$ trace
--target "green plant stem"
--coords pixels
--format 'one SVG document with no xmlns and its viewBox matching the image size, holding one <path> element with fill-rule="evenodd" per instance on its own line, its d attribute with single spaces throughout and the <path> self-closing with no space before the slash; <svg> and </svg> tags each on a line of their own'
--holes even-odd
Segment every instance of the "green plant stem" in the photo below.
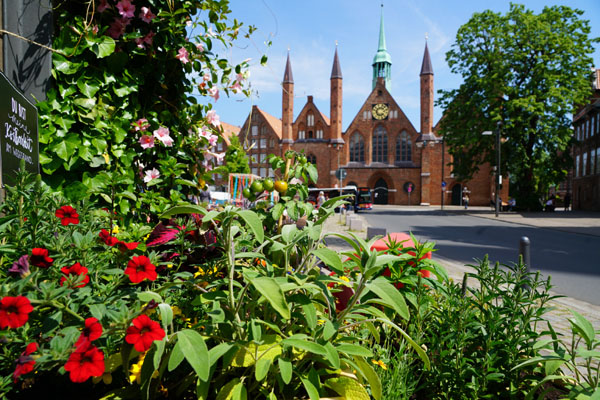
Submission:
<svg viewBox="0 0 600 400">
<path fill-rule="evenodd" d="M 231 309 L 234 313 L 234 316 L 237 323 L 236 324 L 240 340 L 243 336 L 243 332 L 241 329 L 241 318 L 239 317 L 238 310 L 235 300 L 234 286 L 235 270 L 235 246 L 233 238 L 232 229 L 232 224 L 233 216 L 229 216 L 227 219 L 226 232 L 226 245 L 227 261 L 229 265 L 229 301 Z"/>
<path fill-rule="evenodd" d="M 351 301 L 348 305 L 336 319 L 336 321 L 341 322 L 343 322 L 343 319 L 354 306 L 357 302 L 361 295 L 365 287 L 365 278 L 363 274 L 360 281 L 357 289 Z"/>
<path fill-rule="evenodd" d="M 58 302 L 53 300 L 49 301 L 30 299 L 31 304 L 38 304 L 41 306 L 48 305 L 58 309 L 65 312 L 70 315 L 81 321 L 85 321 L 85 318 L 81 316 L 73 311 L 68 307 Z"/>
</svg>

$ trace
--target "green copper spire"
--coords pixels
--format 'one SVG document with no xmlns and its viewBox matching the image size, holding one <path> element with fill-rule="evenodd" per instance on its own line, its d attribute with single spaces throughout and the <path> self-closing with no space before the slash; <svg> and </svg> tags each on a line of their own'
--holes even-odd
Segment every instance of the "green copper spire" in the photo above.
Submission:
<svg viewBox="0 0 600 400">
<path fill-rule="evenodd" d="M 385 80 L 385 85 L 386 89 L 390 90 L 391 78 L 391 57 L 386 48 L 384 28 L 383 3 L 382 3 L 380 24 L 379 41 L 378 50 L 373 60 L 373 88 L 375 88 L 378 77 L 383 77 Z"/>
</svg>

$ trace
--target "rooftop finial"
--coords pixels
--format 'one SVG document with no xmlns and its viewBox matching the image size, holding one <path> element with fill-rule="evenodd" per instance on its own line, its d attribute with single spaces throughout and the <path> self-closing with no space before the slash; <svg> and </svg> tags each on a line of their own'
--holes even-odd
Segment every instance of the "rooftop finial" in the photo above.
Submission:
<svg viewBox="0 0 600 400">
<path fill-rule="evenodd" d="M 428 32 L 426 32 L 425 35 L 425 39 L 427 42 L 428 38 Z"/>
<path fill-rule="evenodd" d="M 335 40 L 335 44 L 337 48 L 338 45 L 338 40 Z"/>
</svg>

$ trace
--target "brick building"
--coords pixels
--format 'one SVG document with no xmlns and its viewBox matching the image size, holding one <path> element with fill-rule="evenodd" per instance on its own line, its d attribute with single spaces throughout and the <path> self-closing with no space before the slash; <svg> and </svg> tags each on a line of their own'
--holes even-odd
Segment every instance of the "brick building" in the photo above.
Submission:
<svg viewBox="0 0 600 400">
<path fill-rule="evenodd" d="M 427 205 L 460 204 L 464 187 L 468 188 L 471 205 L 488 205 L 493 195 L 493 181 L 489 165 L 483 165 L 470 182 L 459 182 L 454 179 L 450 167 L 451 159 L 441 137 L 436 136 L 437 128 L 434 124 L 434 74 L 426 42 L 420 76 L 421 85 L 420 96 L 421 113 L 419 131 L 408 119 L 389 91 L 391 79 L 391 57 L 386 48 L 383 15 L 382 11 L 380 24 L 379 45 L 372 64 L 373 72 L 372 91 L 345 131 L 342 130 L 343 95 L 343 77 L 336 46 L 330 78 L 330 103 L 329 118 L 317 107 L 310 95 L 294 121 L 294 84 L 291 59 L 288 53 L 282 85 L 282 119 L 271 115 L 255 106 L 240 129 L 240 142 L 246 144 L 247 151 L 254 161 L 250 165 L 253 173 L 262 176 L 272 176 L 267 161 L 268 154 L 282 154 L 287 150 L 304 151 L 310 161 L 316 164 L 319 175 L 318 187 L 334 187 L 342 183 L 334 176 L 337 168 L 343 168 L 348 172 L 343 185 L 352 184 L 360 187 L 365 186 L 374 189 L 374 203 L 379 204 L 416 204 Z M 508 185 L 504 185 L 501 197 L 508 201 Z"/>
<path fill-rule="evenodd" d="M 593 76 L 593 92 L 588 104 L 580 108 L 573 118 L 574 134 L 576 142 L 572 149 L 575 165 L 572 174 L 572 205 L 573 209 L 600 211 L 600 69 L 595 69 Z"/>
</svg>

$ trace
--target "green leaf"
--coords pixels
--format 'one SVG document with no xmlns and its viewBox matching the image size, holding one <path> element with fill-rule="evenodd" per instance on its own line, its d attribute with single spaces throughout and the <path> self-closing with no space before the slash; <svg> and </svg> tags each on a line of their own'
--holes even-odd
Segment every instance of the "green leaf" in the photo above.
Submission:
<svg viewBox="0 0 600 400">
<path fill-rule="evenodd" d="M 95 53 L 98 58 L 103 58 L 113 53 L 115 49 L 115 41 L 111 37 L 106 35 L 103 35 L 95 39 L 94 43 L 90 46 L 92 51 Z"/>
<path fill-rule="evenodd" d="M 318 172 L 316 167 L 314 164 L 310 163 L 311 164 L 307 164 L 306 168 L 309 175 L 311 181 L 316 184 L 318 180 Z"/>
<path fill-rule="evenodd" d="M 378 321 L 385 323 L 390 326 L 397 330 L 406 340 L 413 348 L 417 353 L 425 365 L 425 367 L 428 371 L 430 368 L 430 361 L 424 350 L 420 346 L 402 329 L 397 325 L 387 319 L 377 318 Z"/>
<path fill-rule="evenodd" d="M 291 318 L 291 314 L 283 292 L 281 288 L 275 279 L 268 277 L 259 277 L 251 280 L 252 285 L 267 299 L 272 306 L 285 320 L 289 320 Z"/>
<path fill-rule="evenodd" d="M 336 347 L 338 351 L 349 355 L 353 355 L 363 357 L 373 357 L 372 351 L 365 347 L 358 345 L 346 343 L 342 343 Z"/>
<path fill-rule="evenodd" d="M 366 284 L 366 288 L 374 293 L 382 299 L 384 303 L 395 310 L 398 315 L 407 320 L 409 319 L 409 310 L 402 294 L 392 285 L 391 285 L 387 279 L 383 277 L 380 277 Z"/>
<path fill-rule="evenodd" d="M 198 377 L 206 382 L 209 376 L 210 364 L 210 360 L 207 347 L 201 335 L 198 332 L 188 329 L 177 332 L 178 343 L 181 343 L 181 349 L 186 359 L 196 373 Z"/>
<path fill-rule="evenodd" d="M 171 208 L 163 213 L 159 218 L 163 219 L 168 218 L 174 215 L 185 214 L 198 214 L 203 215 L 207 214 L 207 210 L 205 208 L 195 205 L 183 205 L 181 206 L 176 206 Z"/>
<path fill-rule="evenodd" d="M 246 223 L 250 228 L 255 236 L 256 240 L 261 244 L 264 240 L 264 233 L 263 226 L 260 219 L 257 214 L 252 211 L 248 210 L 243 210 L 238 212 L 238 214 Z"/>
<path fill-rule="evenodd" d="M 96 98 L 77 98 L 72 102 L 76 105 L 83 108 L 87 109 L 91 109 L 95 107 L 96 105 Z"/>
<path fill-rule="evenodd" d="M 93 98 L 100 88 L 100 87 L 97 83 L 93 83 L 93 81 L 89 79 L 80 79 L 82 80 L 78 80 L 77 85 L 80 91 L 87 98 Z"/>
<path fill-rule="evenodd" d="M 338 369 L 340 369 L 340 360 L 339 355 L 337 349 L 330 343 L 332 342 L 327 342 L 324 346 L 324 347 L 327 352 L 327 354 L 326 359 L 330 362 L 332 367 L 337 370 Z"/>
<path fill-rule="evenodd" d="M 181 349 L 181 345 L 179 341 L 177 342 L 176 342 L 170 355 L 168 363 L 168 371 L 170 372 L 172 371 L 179 366 L 179 364 L 183 361 L 184 357 L 183 353 Z"/>
<path fill-rule="evenodd" d="M 321 345 L 317 343 L 310 341 L 301 339 L 291 338 L 286 339 L 282 340 L 282 344 L 295 347 L 296 348 L 316 354 L 324 356 L 327 356 L 328 354 L 327 350 Z"/>
<path fill-rule="evenodd" d="M 356 357 L 355 360 L 362 373 L 366 378 L 369 383 L 371 389 L 371 393 L 375 400 L 380 400 L 382 396 L 382 385 L 379 376 L 371 366 L 368 362 L 367 362 L 361 357 Z"/>
<path fill-rule="evenodd" d="M 575 318 L 568 321 L 572 324 L 573 330 L 577 331 L 585 340 L 588 347 L 590 349 L 595 338 L 595 332 L 593 327 L 591 323 L 584 317 L 580 314 L 573 310 L 571 312 Z"/>
<path fill-rule="evenodd" d="M 211 367 L 225 354 L 234 347 L 233 344 L 227 343 L 220 343 L 220 344 L 214 347 L 209 350 L 209 356 L 211 363 Z"/>
<path fill-rule="evenodd" d="M 139 300 L 144 302 L 148 302 L 152 300 L 156 301 L 158 303 L 162 303 L 163 301 L 162 297 L 157 293 L 151 291 L 148 291 L 144 292 L 136 293 Z"/>
<path fill-rule="evenodd" d="M 272 362 L 271 359 L 265 358 L 261 358 L 256 362 L 255 369 L 255 375 L 256 381 L 260 382 L 261 381 L 265 378 L 268 372 Z"/>
<path fill-rule="evenodd" d="M 216 399 L 217 400 L 230 400 L 232 399 L 234 387 L 235 387 L 240 383 L 240 379 L 238 378 L 234 378 L 226 384 L 221 389 L 218 393 Z"/>
<path fill-rule="evenodd" d="M 292 376 L 292 364 L 289 360 L 281 358 L 278 359 L 278 364 L 280 372 L 281 377 L 283 381 L 286 385 L 290 383 Z"/>
<path fill-rule="evenodd" d="M 247 391 L 245 387 L 243 382 L 238 382 L 233 389 L 231 399 L 234 400 L 247 400 Z"/>
<path fill-rule="evenodd" d="M 165 332 L 168 330 L 168 326 L 172 323 L 173 317 L 173 311 L 169 304 L 164 303 L 160 303 L 158 306 L 160 313 L 161 320 L 163 324 L 163 328 Z"/>
<path fill-rule="evenodd" d="M 310 400 L 319 400 L 320 396 L 318 390 L 308 378 L 301 377 L 301 380 L 310 398 Z"/>
<path fill-rule="evenodd" d="M 53 56 L 53 65 L 55 70 L 62 73 L 66 75 L 70 75 L 76 73 L 83 64 L 81 63 L 77 63 L 69 61 L 68 59 L 61 55 L 54 53 Z"/>
<path fill-rule="evenodd" d="M 344 376 L 341 376 L 336 378 L 331 378 L 325 381 L 325 385 L 329 387 L 339 394 L 342 398 L 350 400 L 370 400 L 370 396 L 366 390 L 357 380 Z"/>
<path fill-rule="evenodd" d="M 332 338 L 337 332 L 337 330 L 329 319 L 325 319 L 325 321 L 323 329 L 323 338 L 324 340 L 328 340 Z"/>
<path fill-rule="evenodd" d="M 321 249 L 316 249 L 311 252 L 313 254 L 317 257 L 340 276 L 345 276 L 343 269 L 342 262 L 338 253 L 337 252 L 327 248 L 319 248 Z"/>
<path fill-rule="evenodd" d="M 67 162 L 72 155 L 81 144 L 80 140 L 77 136 L 73 134 L 69 134 L 64 138 L 54 143 L 50 148 L 50 150 L 63 160 Z"/>
</svg>

